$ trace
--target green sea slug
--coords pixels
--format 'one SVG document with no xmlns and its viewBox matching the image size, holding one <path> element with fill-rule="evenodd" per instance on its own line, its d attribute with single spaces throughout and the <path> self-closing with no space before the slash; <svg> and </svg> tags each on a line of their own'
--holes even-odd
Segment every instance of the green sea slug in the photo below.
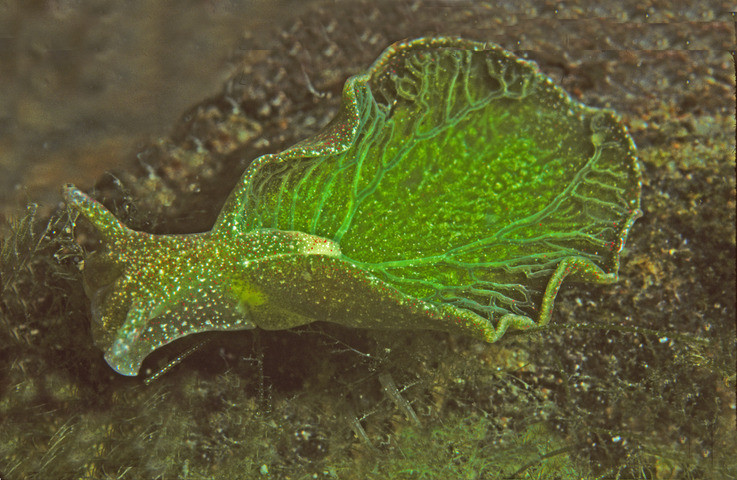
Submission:
<svg viewBox="0 0 737 480">
<path fill-rule="evenodd" d="M 533 65 L 493 44 L 441 37 L 400 42 L 389 47 L 366 72 L 349 78 L 343 89 L 341 111 L 323 131 L 277 154 L 265 155 L 253 161 L 226 202 L 211 232 L 183 235 L 155 235 L 128 229 L 100 204 L 71 185 L 64 188 L 65 201 L 95 226 L 106 246 L 87 257 L 83 276 L 93 315 L 93 335 L 110 366 L 123 375 L 137 375 L 144 358 L 155 349 L 191 333 L 255 328 L 285 329 L 321 320 L 354 327 L 446 330 L 494 342 L 509 328 L 523 329 L 548 323 L 557 291 L 565 277 L 600 283 L 614 282 L 627 233 L 639 214 L 641 179 L 633 142 L 615 113 L 578 104 Z"/>
</svg>

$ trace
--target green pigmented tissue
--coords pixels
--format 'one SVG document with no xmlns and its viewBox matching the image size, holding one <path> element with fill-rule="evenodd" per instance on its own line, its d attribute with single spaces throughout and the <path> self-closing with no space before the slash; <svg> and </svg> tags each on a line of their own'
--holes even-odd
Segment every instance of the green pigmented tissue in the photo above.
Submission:
<svg viewBox="0 0 737 480">
<path fill-rule="evenodd" d="M 285 329 L 315 321 L 329 321 L 355 327 L 433 329 L 465 334 L 493 343 L 509 328 L 523 329 L 548 323 L 557 291 L 565 278 L 602 283 L 614 282 L 627 233 L 640 212 L 640 173 L 631 136 L 614 113 L 578 104 L 533 65 L 494 45 L 451 38 L 425 38 L 391 45 L 366 72 L 346 80 L 340 113 L 322 132 L 278 154 L 265 155 L 253 161 L 228 199 L 211 232 L 185 235 L 153 235 L 128 229 L 100 204 L 70 185 L 65 188 L 65 201 L 95 225 L 106 246 L 87 258 L 84 275 L 94 320 L 92 332 L 108 363 L 122 375 L 137 375 L 144 358 L 154 350 L 178 338 L 197 332 L 254 328 Z"/>
</svg>

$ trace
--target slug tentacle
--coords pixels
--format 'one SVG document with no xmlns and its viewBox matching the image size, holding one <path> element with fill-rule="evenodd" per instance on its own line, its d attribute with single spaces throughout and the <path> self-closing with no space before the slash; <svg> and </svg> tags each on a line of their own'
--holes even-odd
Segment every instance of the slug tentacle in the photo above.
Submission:
<svg viewBox="0 0 737 480">
<path fill-rule="evenodd" d="M 67 184 L 63 187 L 62 192 L 65 203 L 79 213 L 89 220 L 93 220 L 96 228 L 98 232 L 105 241 L 110 243 L 130 235 L 133 231 L 127 227 L 102 205 L 72 185 Z"/>
</svg>

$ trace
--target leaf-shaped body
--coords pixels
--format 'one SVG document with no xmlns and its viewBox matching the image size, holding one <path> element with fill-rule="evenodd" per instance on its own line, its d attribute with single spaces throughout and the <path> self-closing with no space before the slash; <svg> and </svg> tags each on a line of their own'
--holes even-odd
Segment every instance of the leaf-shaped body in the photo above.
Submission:
<svg viewBox="0 0 737 480">
<path fill-rule="evenodd" d="M 156 246 L 132 246 L 125 231 L 108 254 L 114 264 L 128 264 L 101 302 L 99 319 L 106 332 L 107 361 L 121 373 L 135 374 L 147 352 L 190 332 L 250 327 L 285 328 L 321 319 L 362 327 L 429 328 L 463 332 L 493 342 L 510 326 L 521 328 L 547 323 L 557 289 L 568 275 L 595 282 L 615 282 L 621 250 L 631 224 L 639 215 L 640 175 L 632 140 L 613 112 L 587 107 L 573 100 L 532 65 L 493 45 L 448 38 L 430 38 L 395 44 L 387 49 L 368 71 L 346 81 L 341 112 L 323 132 L 279 154 L 263 156 L 253 162 L 230 197 L 211 233 L 185 237 L 162 236 Z M 66 200 L 99 225 L 113 222 L 87 198 L 69 189 Z M 136 301 L 119 301 L 143 278 L 148 271 L 157 284 L 176 284 L 177 288 L 146 289 L 133 295 Z M 197 309 L 199 297 L 208 301 L 207 315 L 189 316 L 188 329 L 167 328 L 183 313 Z M 167 258 L 166 267 L 149 268 L 134 252 Z M 189 291 L 192 305 L 174 308 L 173 292 Z M 186 262 L 188 268 L 169 267 Z M 115 249 L 133 252 L 122 256 Z"/>
<path fill-rule="evenodd" d="M 594 109 L 574 101 L 533 66 L 494 45 L 442 38 L 417 40 L 391 46 L 365 75 L 350 78 L 345 87 L 343 112 L 325 132 L 278 155 L 263 157 L 247 171 L 245 184 L 235 192 L 219 223 L 231 222 L 244 231 L 265 227 L 306 232 L 338 242 L 345 258 L 406 295 L 436 304 L 458 306 L 489 320 L 514 313 L 546 321 L 550 310 L 540 312 L 541 304 L 551 301 L 557 289 L 546 290 L 563 279 L 554 273 L 566 259 L 579 270 L 579 277 L 601 282 L 615 280 L 619 257 L 628 229 L 639 214 L 640 174 L 631 139 L 612 112 Z"/>
</svg>

